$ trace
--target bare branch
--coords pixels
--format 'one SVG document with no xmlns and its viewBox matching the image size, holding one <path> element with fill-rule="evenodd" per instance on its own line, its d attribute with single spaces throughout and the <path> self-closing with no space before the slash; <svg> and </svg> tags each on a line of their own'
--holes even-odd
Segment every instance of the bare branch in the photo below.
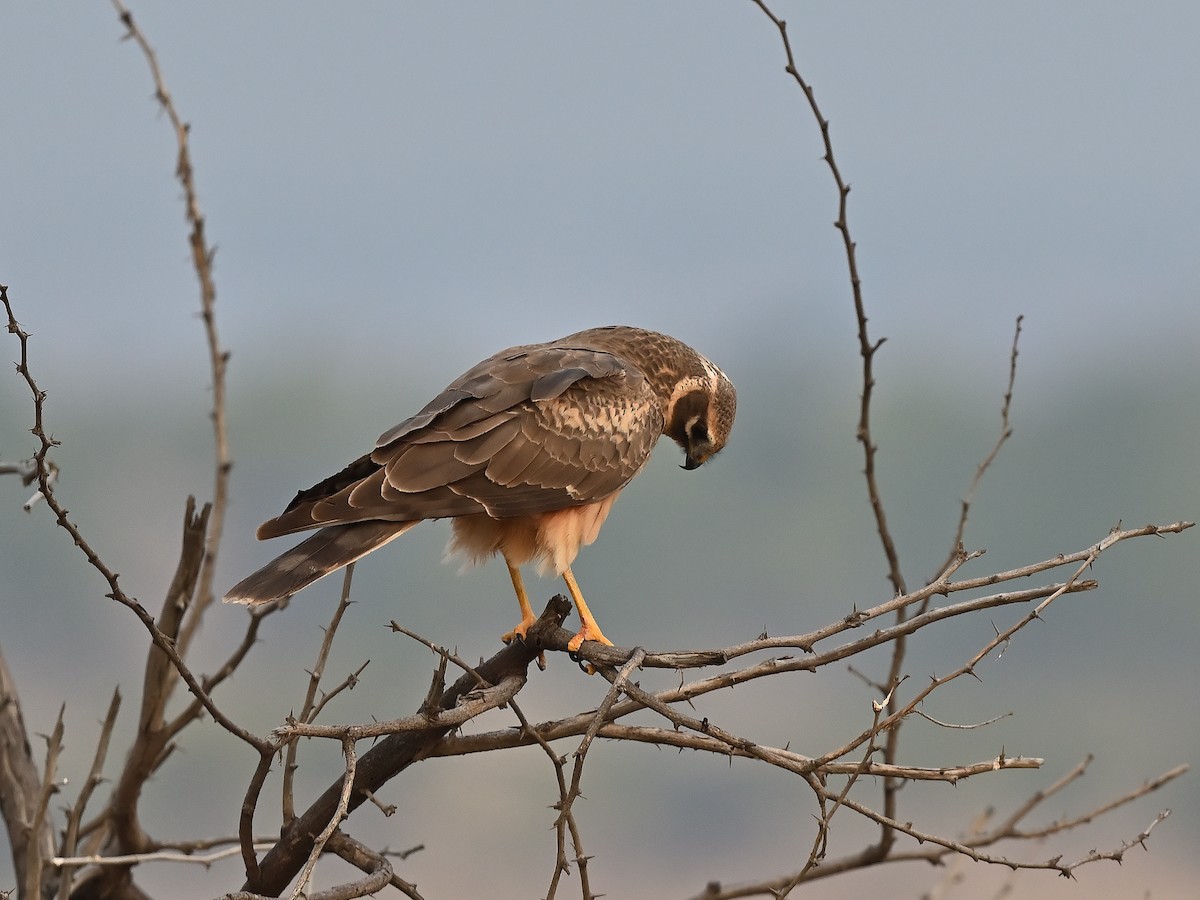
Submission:
<svg viewBox="0 0 1200 900">
<path fill-rule="evenodd" d="M 165 708 L 173 687 L 179 676 L 168 655 L 152 643 L 148 649 L 142 688 L 142 700 L 135 739 L 113 791 L 108 807 L 118 854 L 136 854 L 152 849 L 150 840 L 142 828 L 138 812 L 141 791 L 152 774 L 165 759 L 172 734 L 165 722 Z M 167 594 L 156 628 L 167 641 L 175 641 L 195 584 L 204 552 L 204 538 L 209 509 L 207 505 L 197 516 L 194 498 L 189 496 L 184 516 L 182 545 L 178 566 Z"/>
<path fill-rule="evenodd" d="M 516 693 L 524 683 L 523 676 L 511 675 L 492 687 L 475 689 L 453 709 L 432 715 L 419 714 L 394 720 L 351 725 L 319 725 L 292 720 L 272 732 L 281 740 L 289 741 L 299 737 L 320 737 L 355 741 L 379 736 L 426 732 L 432 730 L 448 729 L 452 730 L 488 710 L 504 706 Z"/>
<path fill-rule="evenodd" d="M 284 607 L 278 604 L 273 604 L 249 610 L 247 628 L 240 643 L 216 672 L 210 675 L 203 676 L 200 682 L 203 690 L 209 695 L 234 672 L 257 641 L 259 628 L 263 619 Z M 198 718 L 205 705 L 200 697 L 193 696 L 191 701 L 166 727 L 166 732 L 173 738 L 190 723 Z"/>
<path fill-rule="evenodd" d="M 113 730 L 115 726 L 121 700 L 119 689 L 115 689 L 105 718 L 102 725 L 92 765 L 86 780 L 69 814 L 60 856 L 51 861 L 53 865 L 63 866 L 60 858 L 73 856 L 76 851 L 80 825 L 85 810 L 93 792 L 102 780 L 102 772 Z M 59 900 L 69 900 L 71 885 L 71 869 L 69 866 L 61 872 L 59 890 Z"/>
<path fill-rule="evenodd" d="M 1010 827 L 1009 831 L 1013 837 L 1028 839 L 1040 839 L 1090 823 L 1099 817 L 1160 789 L 1164 785 L 1188 772 L 1191 767 L 1184 763 L 1148 781 L 1137 788 L 1094 808 L 1086 813 L 1070 818 L 1061 818 L 1039 829 L 1024 830 Z"/>
<path fill-rule="evenodd" d="M 1012 712 L 1003 713 L 981 722 L 968 724 L 962 724 L 950 723 L 939 720 L 920 710 L 914 710 L 915 714 L 940 727 L 956 730 L 974 730 L 980 728 L 985 727 L 1012 715 Z"/>
<path fill-rule="evenodd" d="M 346 762 L 343 786 L 336 808 L 330 820 L 316 839 L 291 895 L 294 900 L 307 893 L 309 879 L 326 843 L 340 823 L 345 819 L 349 812 L 349 804 L 357 763 L 357 756 L 354 739 L 347 737 L 342 740 L 343 750 Z"/>
<path fill-rule="evenodd" d="M 307 723 L 314 721 L 319 710 L 316 704 L 316 698 L 335 634 L 344 614 L 350 603 L 350 591 L 355 563 L 351 563 L 345 569 L 341 596 L 328 627 L 325 631 L 315 664 L 310 674 L 308 687 L 298 718 L 298 722 Z M 283 822 L 288 823 L 295 817 L 294 806 L 293 783 L 296 767 L 297 741 L 293 739 L 287 742 L 282 782 L 282 796 Z"/>
<path fill-rule="evenodd" d="M 337 895 L 337 900 L 343 897 L 359 897 L 371 895 L 389 884 L 397 888 L 411 900 L 423 900 L 415 886 L 399 878 L 394 872 L 386 853 L 377 853 L 344 833 L 336 830 L 327 844 L 329 849 L 345 860 L 368 874 L 367 878 L 343 887 L 347 893 Z M 330 891 L 312 895 L 314 900 L 329 894 L 328 900 L 336 900 Z"/>
<path fill-rule="evenodd" d="M 108 597 L 130 609 L 142 623 L 155 645 L 166 654 L 195 697 L 222 727 L 257 750 L 270 752 L 272 745 L 236 724 L 219 709 L 179 654 L 174 642 L 159 629 L 154 619 L 136 599 L 128 596 L 120 586 L 117 574 L 106 565 L 80 531 L 56 497 L 50 484 L 46 456 L 57 443 L 44 429 L 45 392 L 39 388 L 29 367 L 28 358 L 29 334 L 23 330 L 15 318 L 7 293 L 7 286 L 0 285 L 0 299 L 6 310 L 9 332 L 17 336 L 21 348 L 17 369 L 29 388 L 33 397 L 35 423 L 31 431 L 41 443 L 33 459 L 38 473 L 38 483 L 57 524 L 65 530 L 93 568 L 99 573 L 109 586 Z"/>
<path fill-rule="evenodd" d="M 232 463 L 228 443 L 226 407 L 226 370 L 230 354 L 220 345 L 215 314 L 216 291 L 212 268 L 215 251 L 209 246 L 205 233 L 205 220 L 200 210 L 189 146 L 190 127 L 179 114 L 167 88 L 154 50 L 121 0 L 111 0 L 129 37 L 138 45 L 149 66 L 155 89 L 155 98 L 169 119 L 175 135 L 177 147 L 176 175 L 184 192 L 186 218 L 190 226 L 189 241 L 193 265 L 199 282 L 201 315 L 204 325 L 212 378 L 213 401 L 211 414 L 216 457 L 211 519 L 199 581 L 188 619 L 177 639 L 181 655 L 185 655 L 208 607 L 213 601 L 213 574 L 222 537 L 228 498 L 228 482 Z"/>
<path fill-rule="evenodd" d="M 216 862 L 238 855 L 240 849 L 236 845 L 209 852 L 190 852 L 173 848 L 156 850 L 137 854 L 112 855 L 64 856 L 53 857 L 47 861 L 52 865 L 63 867 L 94 866 L 127 866 L 153 862 L 166 862 L 201 865 L 207 867 Z M 255 845 L 265 849 L 271 846 L 271 841 L 265 838 L 259 838 Z M 229 838 L 221 838 L 218 843 L 226 844 L 234 841 Z M 209 841 L 197 843 L 209 844 L 213 842 Z"/>
<path fill-rule="evenodd" d="M 610 669 L 604 670 L 605 676 L 611 678 L 611 686 L 604 699 L 594 713 L 581 741 L 574 754 L 574 764 L 569 788 L 558 804 L 559 815 L 556 820 L 556 830 L 560 836 L 560 850 L 546 899 L 553 898 L 561 874 L 566 873 L 564 848 L 562 846 L 561 837 L 564 827 L 569 827 L 575 848 L 575 861 L 579 871 L 581 894 L 584 900 L 592 900 L 593 896 L 590 886 L 587 868 L 588 857 L 583 852 L 577 827 L 573 815 L 573 804 L 582 794 L 582 779 L 584 762 L 592 743 L 607 718 L 612 707 L 621 693 L 627 689 L 629 677 L 639 666 L 646 653 L 640 648 L 635 648 L 628 661 L 615 675 Z"/>
<path fill-rule="evenodd" d="M 65 709 L 65 703 L 60 708 L 55 725 L 50 735 L 46 736 L 47 749 L 41 784 L 27 826 L 32 835 L 42 834 L 49 822 L 48 811 L 50 797 L 57 792 L 57 767 L 64 730 L 63 720 Z M 39 840 L 28 840 L 25 845 L 25 875 L 23 897 L 34 898 L 42 896 L 42 872 L 47 859 L 43 854 L 43 848 Z"/>
<path fill-rule="evenodd" d="M 549 758 L 554 769 L 559 799 L 557 809 L 566 809 L 566 813 L 558 815 L 555 823 L 556 845 L 555 866 L 545 900 L 554 900 L 561 875 L 569 871 L 569 862 L 567 854 L 567 835 L 570 834 L 577 856 L 582 855 L 582 847 L 577 825 L 572 812 L 567 806 L 568 788 L 565 775 L 565 757 L 559 756 L 550 745 L 532 726 L 515 700 L 508 705 L 518 719 L 522 732 L 531 736 Z"/>
<path fill-rule="evenodd" d="M 857 437 L 863 448 L 865 464 L 864 469 L 870 502 L 876 521 L 878 533 L 887 559 L 889 577 L 895 593 L 903 594 L 906 590 L 897 552 L 880 495 L 875 466 L 877 447 L 872 440 L 870 414 L 874 384 L 873 363 L 875 354 L 886 339 L 873 342 L 869 336 L 861 283 L 857 267 L 856 243 L 851 237 L 847 216 L 847 204 L 850 187 L 844 180 L 834 155 L 829 122 L 821 112 L 813 89 L 800 73 L 796 63 L 785 21 L 775 15 L 763 0 L 751 0 L 777 27 L 786 57 L 785 71 L 799 86 L 819 127 L 824 147 L 824 160 L 834 181 L 838 196 L 838 216 L 834 223 L 843 240 L 858 330 L 859 349 L 862 360 L 862 389 Z"/>
<path fill-rule="evenodd" d="M 1106 852 L 1094 851 L 1071 863 L 1064 863 L 1060 857 L 1034 860 L 1024 860 L 984 853 L 981 849 L 1009 839 L 1031 840 L 1031 836 L 1013 832 L 1007 824 L 988 830 L 979 819 L 962 842 L 958 842 L 923 833 L 908 823 L 893 822 L 888 825 L 922 843 L 922 849 L 888 853 L 883 859 L 866 851 L 831 860 L 823 860 L 819 866 L 809 871 L 803 883 L 836 876 L 875 863 L 897 863 L 919 861 L 940 865 L 950 855 L 1016 870 L 1050 870 L 1069 877 L 1080 866 L 1105 859 L 1119 861 L 1123 853 L 1131 847 L 1143 843 L 1152 829 L 1170 813 L 1161 813 L 1149 826 L 1135 837 Z M 749 897 L 775 897 L 796 878 L 791 875 L 728 886 L 713 882 L 692 900 L 730 900 Z M 1144 785 L 1135 792 L 1140 796 L 1161 786 L 1183 773 L 1177 768 Z M 869 818 L 878 820 L 878 814 L 852 801 L 846 804 Z M 1035 806 L 1053 794 L 1053 788 L 1038 794 Z M 1079 777 L 1078 768 L 1064 782 Z"/>
<path fill-rule="evenodd" d="M 951 560 L 963 543 L 970 509 L 975 495 L 986 473 L 994 462 L 1003 446 L 1013 433 L 1010 416 L 1016 378 L 1019 343 L 1024 315 L 1019 315 L 1016 320 L 1015 329 L 1011 347 L 1008 383 L 1002 402 L 1000 429 L 996 442 L 988 453 L 979 464 L 966 492 L 961 501 L 960 516 L 951 548 Z"/>
<path fill-rule="evenodd" d="M 45 859 L 54 853 L 54 824 L 44 816 L 39 818 L 37 813 L 42 793 L 42 776 L 33 755 L 15 682 L 4 658 L 0 653 L 0 813 L 4 820 L 12 853 L 17 884 L 24 886 L 28 885 L 29 864 L 33 861 Z M 40 892 L 30 897 L 43 896 Z"/>
<path fill-rule="evenodd" d="M 246 890 L 270 894 L 281 892 L 299 871 L 311 850 L 313 838 L 330 820 L 340 798 L 342 785 L 340 778 L 284 831 L 279 841 L 260 863 L 248 867 Z M 367 798 L 366 791 L 376 792 L 393 777 L 427 755 L 440 739 L 456 726 L 444 724 L 449 715 L 427 730 L 390 734 L 376 744 L 359 759 L 349 805 L 350 813 Z M 480 676 L 490 684 L 498 684 L 514 674 L 522 677 L 539 652 L 536 648 L 543 632 L 560 626 L 570 609 L 570 603 L 560 596 L 552 598 L 539 620 L 528 632 L 530 643 L 514 642 L 477 667 L 475 673 L 464 674 L 443 692 L 439 709 L 450 714 L 465 697 L 477 690 Z M 243 828 L 248 817 L 243 813 Z"/>
</svg>

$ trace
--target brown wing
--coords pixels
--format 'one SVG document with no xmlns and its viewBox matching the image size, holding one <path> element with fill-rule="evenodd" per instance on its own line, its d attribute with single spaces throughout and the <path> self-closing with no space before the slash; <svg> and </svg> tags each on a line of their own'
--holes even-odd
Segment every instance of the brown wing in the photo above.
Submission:
<svg viewBox="0 0 1200 900">
<path fill-rule="evenodd" d="M 660 403 L 641 371 L 617 355 L 597 350 L 553 344 L 514 348 L 485 360 L 455 381 L 414 416 L 380 436 L 376 449 L 334 476 L 299 494 L 280 517 L 266 522 L 257 533 L 261 539 L 328 525 L 374 520 L 401 522 L 483 513 L 500 518 L 560 509 L 601 499 L 622 488 L 644 464 L 664 426 Z"/>
</svg>

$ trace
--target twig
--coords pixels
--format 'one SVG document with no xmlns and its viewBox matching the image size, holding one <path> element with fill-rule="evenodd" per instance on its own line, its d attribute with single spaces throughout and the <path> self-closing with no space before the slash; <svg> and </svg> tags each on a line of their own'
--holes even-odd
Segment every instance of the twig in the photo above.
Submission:
<svg viewBox="0 0 1200 900">
<path fill-rule="evenodd" d="M 827 775 L 852 775 L 856 773 L 874 777 L 892 777 L 910 780 L 939 781 L 954 784 L 963 779 L 1004 769 L 1037 769 L 1045 765 L 1043 758 L 1002 756 L 976 763 L 934 767 L 834 761 L 817 764 L 813 758 L 787 749 L 758 744 L 754 754 L 726 741 L 702 733 L 640 725 L 609 723 L 599 729 L 597 737 L 707 752 L 723 756 L 762 760 L 796 774 L 804 774 L 818 770 Z M 549 741 L 575 736 L 583 732 L 556 727 L 558 722 L 524 728 L 446 738 L 430 756 L 447 757 L 515 748 L 537 743 L 554 753 Z M 576 718 L 590 720 L 594 713 Z M 732 743 L 744 742 L 745 738 L 736 738 Z"/>
<path fill-rule="evenodd" d="M 327 691 L 323 691 L 320 699 L 313 708 L 309 716 L 309 721 L 315 721 L 328 704 L 344 691 L 353 689 L 358 684 L 363 672 L 370 663 L 369 659 L 363 662 L 359 667 Z"/>
<path fill-rule="evenodd" d="M 344 725 L 319 725 L 301 722 L 293 719 L 275 729 L 273 734 L 281 740 L 289 740 L 299 737 L 311 737 L 358 740 L 386 735 L 410 733 L 449 728 L 456 728 L 485 711 L 505 705 L 525 682 L 522 677 L 510 676 L 493 687 L 476 689 L 453 709 L 433 715 L 420 714 L 387 721 Z"/>
<path fill-rule="evenodd" d="M 1046 789 L 1038 791 L 1031 795 L 1023 805 L 1019 807 L 1004 821 L 997 826 L 996 831 L 1008 834 L 1014 832 L 1016 825 L 1046 800 L 1055 795 L 1083 776 L 1094 759 L 1093 754 L 1088 754 L 1077 766 Z"/>
<path fill-rule="evenodd" d="M 816 794 L 820 810 L 817 829 L 808 858 L 803 866 L 789 883 L 783 886 L 778 893 L 780 900 L 790 894 L 820 863 L 827 851 L 832 817 L 843 807 L 845 799 L 859 778 L 871 766 L 871 758 L 880 748 L 875 743 L 875 738 L 879 733 L 881 713 L 891 705 L 892 696 L 899 684 L 894 684 L 882 701 L 872 703 L 873 716 L 870 739 L 859 763 L 851 773 L 839 794 L 828 803 L 830 797 L 824 789 L 826 778 L 811 775 L 806 779 Z M 886 775 L 884 781 L 894 781 L 894 776 Z"/>
<path fill-rule="evenodd" d="M 66 831 L 63 838 L 61 855 L 50 861 L 55 865 L 62 866 L 66 864 L 57 860 L 73 856 L 76 851 L 80 825 L 83 814 L 94 790 L 102 780 L 102 772 L 112 733 L 114 729 L 121 701 L 119 688 L 114 690 L 106 716 L 103 722 L 91 768 L 77 799 L 69 812 Z M 72 871 L 67 867 L 60 875 L 59 892 L 59 900 L 70 900 Z"/>
<path fill-rule="evenodd" d="M 216 862 L 238 855 L 241 849 L 235 845 L 203 853 L 188 852 L 175 849 L 160 849 L 143 853 L 114 855 L 61 856 L 47 860 L 51 865 L 63 867 L 94 866 L 125 866 L 153 862 L 165 862 L 203 865 L 207 868 Z M 272 840 L 260 837 L 255 845 L 264 850 L 272 845 Z M 233 839 L 222 838 L 220 842 L 227 843 Z"/>
<path fill-rule="evenodd" d="M 388 626 L 392 632 L 402 634 L 421 644 L 446 661 L 453 663 L 465 673 L 473 675 L 481 687 L 491 686 L 478 672 L 475 667 L 463 660 L 458 654 L 403 626 L 393 619 L 389 621 Z"/>
<path fill-rule="evenodd" d="M 560 810 L 555 822 L 556 848 L 555 865 L 545 900 L 554 900 L 561 875 L 568 873 L 569 867 L 566 845 L 569 831 L 578 856 L 582 854 L 581 844 L 575 819 L 567 804 L 568 790 L 565 774 L 565 757 L 560 756 L 529 722 L 515 699 L 508 705 L 518 719 L 522 731 L 533 738 L 550 760 L 554 769 L 559 799 L 555 807 Z M 565 808 L 566 814 L 561 813 Z"/>
<path fill-rule="evenodd" d="M 351 563 L 345 568 L 340 599 L 329 624 L 325 630 L 315 665 L 309 674 L 309 681 L 305 697 L 297 719 L 301 722 L 312 723 L 320 709 L 316 707 L 316 698 L 335 634 L 350 603 L 350 591 L 355 563 Z M 282 821 L 288 823 L 295 817 L 293 787 L 298 744 L 295 739 L 287 742 L 282 781 Z"/>
<path fill-rule="evenodd" d="M 373 894 L 387 884 L 391 884 L 412 900 L 424 900 L 413 885 L 407 882 L 397 876 L 387 858 L 389 854 L 385 852 L 377 852 L 346 834 L 336 830 L 326 846 L 344 860 L 368 873 L 368 878 L 344 887 L 350 892 L 346 896 L 355 897 Z M 314 900 L 322 895 L 314 895 Z"/>
<path fill-rule="evenodd" d="M 875 460 L 878 449 L 871 437 L 870 409 L 874 385 L 873 364 L 874 356 L 887 338 L 872 342 L 869 336 L 861 283 L 857 268 L 856 243 L 851 237 L 847 216 L 847 203 L 850 187 L 845 181 L 834 156 L 829 122 L 821 112 L 812 87 L 800 73 L 796 63 L 785 21 L 777 16 L 763 0 L 751 0 L 777 28 L 786 57 L 785 71 L 799 86 L 819 127 L 824 147 L 823 157 L 834 181 L 838 196 L 838 215 L 834 225 L 842 237 L 852 292 L 862 364 L 863 391 L 860 400 L 860 417 L 856 436 L 863 448 L 865 464 L 864 469 L 870 502 L 888 565 L 888 576 L 896 594 L 906 592 L 898 555 L 887 520 L 880 494 L 876 473 Z"/>
<path fill-rule="evenodd" d="M 1023 830 L 1011 826 L 1008 831 L 1012 836 L 1025 839 L 1039 839 L 1090 823 L 1097 818 L 1159 789 L 1164 785 L 1188 772 L 1191 765 L 1182 764 L 1144 783 L 1140 786 L 1085 813 L 1075 817 L 1059 819 L 1040 829 Z"/>
<path fill-rule="evenodd" d="M 234 672 L 257 642 L 260 625 L 263 619 L 283 608 L 281 604 L 269 604 L 249 610 L 247 628 L 239 644 L 217 671 L 210 675 L 203 676 L 200 682 L 204 691 L 209 695 Z M 184 727 L 199 716 L 203 704 L 200 698 L 193 696 L 191 701 L 166 727 L 166 731 L 174 738 Z"/>
<path fill-rule="evenodd" d="M 573 754 L 574 762 L 569 787 L 557 806 L 559 814 L 556 820 L 556 829 L 560 834 L 564 825 L 569 825 L 575 847 L 575 861 L 579 872 L 581 896 L 586 900 L 592 900 L 593 896 L 590 886 L 587 868 L 588 857 L 583 853 L 578 831 L 572 812 L 574 803 L 582 794 L 582 780 L 584 761 L 595 738 L 620 694 L 628 688 L 628 678 L 639 666 L 646 653 L 640 648 L 635 648 L 622 668 L 614 674 L 609 670 L 603 670 L 606 677 L 611 677 L 611 686 L 604 699 L 595 711 L 579 745 Z M 560 855 L 553 874 L 546 900 L 553 898 L 561 874 L 566 873 L 565 860 L 560 846 Z"/>
<path fill-rule="evenodd" d="M 348 814 L 351 793 L 353 788 L 357 759 L 354 740 L 348 737 L 342 741 L 346 765 L 342 793 L 333 815 L 323 831 L 317 836 L 307 861 L 301 872 L 291 896 L 292 900 L 296 900 L 307 890 L 309 878 L 329 838 Z"/>
<path fill-rule="evenodd" d="M 229 353 L 222 349 L 218 335 L 215 311 L 216 292 L 212 269 L 215 251 L 209 246 L 205 233 L 205 219 L 201 213 L 189 148 L 190 127 L 180 116 L 166 85 L 154 50 L 121 0 L 111 0 L 127 32 L 125 37 L 138 45 L 149 66 L 155 89 L 155 98 L 170 121 L 177 143 L 176 175 L 184 192 L 186 218 L 190 226 L 189 241 L 193 265 L 199 282 L 201 314 L 204 324 L 212 378 L 213 401 L 211 414 L 215 449 L 215 469 L 211 519 L 199 581 L 188 618 L 178 638 L 181 655 L 185 655 L 200 625 L 205 611 L 213 601 L 213 576 L 222 537 L 228 498 L 228 482 L 232 463 L 228 443 L 226 407 L 226 375 Z"/>
<path fill-rule="evenodd" d="M 0 811 L 9 841 L 9 849 L 14 868 L 14 881 L 19 888 L 26 885 L 26 864 L 31 855 L 44 859 L 55 853 L 55 830 L 53 822 L 43 819 L 40 828 L 34 827 L 33 814 L 42 790 L 42 769 L 34 757 L 29 734 L 23 717 L 21 700 L 14 680 L 2 652 L 0 652 Z M 38 849 L 31 852 L 29 844 L 38 844 Z"/>
<path fill-rule="evenodd" d="M 1002 401 L 1000 429 L 999 434 L 992 448 L 978 465 L 971 481 L 961 501 L 960 515 L 951 547 L 951 560 L 963 542 L 970 509 L 975 495 L 985 475 L 997 457 L 1001 449 L 1013 433 L 1010 416 L 1016 378 L 1019 344 L 1024 315 L 1019 315 L 1016 320 L 1015 328 L 1011 346 L 1007 387 Z"/>
<path fill-rule="evenodd" d="M 112 849 L 119 853 L 140 853 L 154 848 L 140 823 L 139 804 L 141 792 L 147 781 L 170 754 L 172 733 L 165 720 L 166 705 L 179 676 L 169 657 L 153 643 L 148 647 L 142 682 L 142 695 L 134 741 L 114 786 L 106 810 L 116 843 Z M 204 550 L 204 537 L 209 511 L 208 505 L 197 515 L 194 498 L 188 496 L 183 523 L 181 547 L 177 568 L 163 602 L 163 609 L 155 624 L 165 641 L 174 644 L 195 584 Z"/>
<path fill-rule="evenodd" d="M 962 724 L 950 723 L 939 720 L 916 708 L 915 714 L 940 727 L 957 730 L 974 730 L 980 728 L 985 727 L 1012 715 L 1012 712 L 1006 712 L 979 723 Z"/>
<path fill-rule="evenodd" d="M 836 876 L 876 862 L 897 863 L 920 861 L 940 865 L 948 855 L 954 854 L 961 858 L 997 865 L 1013 870 L 1051 870 L 1072 878 L 1073 871 L 1083 865 L 1106 859 L 1118 861 L 1126 850 L 1143 842 L 1156 825 L 1170 812 L 1159 814 L 1148 828 L 1113 850 L 1105 852 L 1093 851 L 1073 863 L 1063 863 L 1061 857 L 1053 857 L 1047 860 L 1023 860 L 983 853 L 980 849 L 1008 839 L 1030 840 L 1030 836 L 1014 832 L 1004 824 L 990 830 L 972 827 L 967 838 L 959 843 L 923 833 L 907 823 L 892 822 L 890 826 L 926 845 L 923 849 L 891 853 L 881 860 L 862 852 L 831 860 L 824 860 L 821 865 L 808 873 L 804 883 Z M 784 876 L 755 882 L 726 886 L 713 882 L 692 900 L 730 900 L 734 898 L 778 896 L 781 889 L 792 881 L 795 876 Z M 1177 769 L 1163 775 L 1134 792 L 1139 796 L 1156 789 L 1183 772 Z M 1051 796 L 1052 789 L 1036 794 L 1035 806 Z M 862 806 L 856 810 L 876 819 L 878 814 Z M 1078 770 L 1067 779 L 1078 777 Z"/>
<path fill-rule="evenodd" d="M 57 792 L 56 774 L 59 755 L 61 751 L 64 728 L 63 720 L 65 709 L 65 703 L 60 706 L 55 725 L 50 735 L 46 736 L 47 749 L 41 786 L 30 818 L 29 827 L 31 835 L 39 835 L 43 830 L 46 822 L 50 797 Z M 39 840 L 31 839 L 26 843 L 25 882 L 23 896 L 33 898 L 42 896 L 42 873 L 45 862 Z"/>
<path fill-rule="evenodd" d="M 971 591 L 1029 577 L 1089 559 L 1095 550 L 1094 546 L 1067 554 L 1059 554 L 1035 563 L 978 577 L 953 581 L 949 577 L 960 563 L 980 558 L 982 551 L 962 554 L 951 569 L 922 588 L 864 610 L 856 609 L 842 619 L 809 633 L 774 637 L 765 636 L 723 648 L 673 651 L 647 651 L 642 668 L 689 669 L 723 665 L 733 660 L 759 651 L 777 649 L 798 649 L 812 655 L 798 660 L 788 658 L 787 670 L 812 670 L 833 660 L 846 658 L 866 646 L 875 646 L 916 630 L 907 622 L 877 631 L 863 643 L 849 642 L 834 652 L 818 653 L 813 645 L 846 632 L 859 629 L 866 623 L 934 596 Z M 938 619 L 961 615 L 974 610 L 1038 599 L 1061 589 L 1063 584 L 1051 584 L 1041 588 L 1003 593 L 931 611 L 928 615 Z M 1153 524 L 1111 533 L 1104 540 L 1106 550 L 1113 543 L 1148 536 L 1164 536 L 1183 532 L 1195 526 L 1190 520 L 1164 524 Z M 611 647 L 590 643 L 580 650 L 587 661 L 597 665 L 622 665 L 633 648 Z M 546 633 L 537 646 L 543 649 L 564 651 L 572 633 L 561 629 Z M 1092 581 L 1075 581 L 1067 585 L 1067 592 L 1090 590 L 1098 585 Z"/>
</svg>

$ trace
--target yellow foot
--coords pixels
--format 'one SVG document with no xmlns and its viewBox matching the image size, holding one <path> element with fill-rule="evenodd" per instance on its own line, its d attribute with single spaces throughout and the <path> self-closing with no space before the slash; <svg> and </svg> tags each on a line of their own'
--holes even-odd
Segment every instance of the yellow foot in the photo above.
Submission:
<svg viewBox="0 0 1200 900">
<path fill-rule="evenodd" d="M 595 641 L 607 646 L 615 646 L 612 642 L 606 638 L 597 626 L 593 623 L 590 627 L 587 623 L 577 634 L 572 637 L 568 643 L 567 648 L 568 652 L 577 652 L 584 641 Z"/>
<path fill-rule="evenodd" d="M 528 630 L 537 621 L 536 617 L 531 619 L 523 620 L 515 628 L 501 636 L 501 640 L 506 644 L 511 644 L 515 638 L 525 643 Z M 540 652 L 537 658 L 537 664 L 540 671 L 545 671 L 547 667 L 545 652 Z"/>
<path fill-rule="evenodd" d="M 523 619 L 516 627 L 501 636 L 501 640 L 506 644 L 510 643 L 515 639 L 525 640 L 529 629 L 537 622 L 537 617 Z"/>
</svg>

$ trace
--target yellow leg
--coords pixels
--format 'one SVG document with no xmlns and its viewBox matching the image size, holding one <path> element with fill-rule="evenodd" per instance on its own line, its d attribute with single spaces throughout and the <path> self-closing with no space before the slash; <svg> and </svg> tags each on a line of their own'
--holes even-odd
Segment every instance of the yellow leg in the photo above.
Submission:
<svg viewBox="0 0 1200 900">
<path fill-rule="evenodd" d="M 563 577 L 571 594 L 582 623 L 580 631 L 568 642 L 568 651 L 576 651 L 584 641 L 591 640 L 613 647 L 613 643 L 604 636 L 586 604 L 572 571 L 568 566 L 563 573 Z"/>
<path fill-rule="evenodd" d="M 518 601 L 522 617 L 521 622 L 513 629 L 502 636 L 502 641 L 509 643 L 516 638 L 524 639 L 529 628 L 537 621 L 537 617 L 534 613 L 525 590 L 519 569 L 506 559 L 506 563 Z"/>
</svg>

